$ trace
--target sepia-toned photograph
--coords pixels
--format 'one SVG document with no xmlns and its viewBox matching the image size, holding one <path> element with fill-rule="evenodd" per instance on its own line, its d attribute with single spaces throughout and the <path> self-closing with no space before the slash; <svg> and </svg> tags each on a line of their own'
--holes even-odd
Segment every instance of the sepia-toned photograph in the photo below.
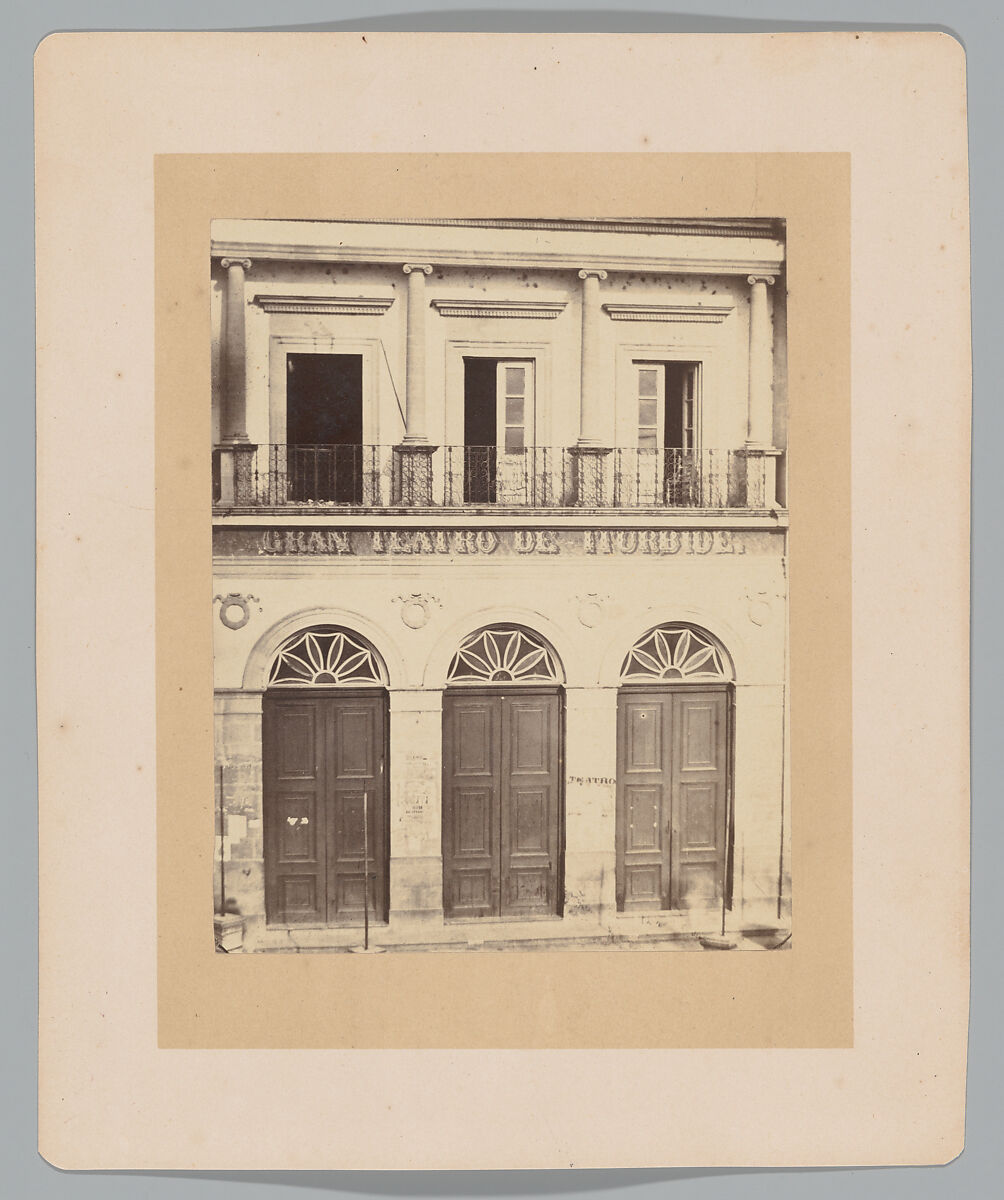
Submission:
<svg viewBox="0 0 1004 1200">
<path fill-rule="evenodd" d="M 211 234 L 212 502 L 216 837 L 213 850 L 215 947 L 224 953 L 561 950 L 777 950 L 791 946 L 790 788 L 788 784 L 786 246 L 784 219 L 633 219 L 213 220 Z"/>
<path fill-rule="evenodd" d="M 38 973 L 37 1149 L 54 1170 L 66 1171 L 313 1172 L 797 1168 L 947 1163 L 966 1147 L 969 992 L 969 468 L 972 369 L 965 48 L 945 32 L 560 34 L 250 31 L 56 34 L 35 50 L 37 513 Z"/>
</svg>

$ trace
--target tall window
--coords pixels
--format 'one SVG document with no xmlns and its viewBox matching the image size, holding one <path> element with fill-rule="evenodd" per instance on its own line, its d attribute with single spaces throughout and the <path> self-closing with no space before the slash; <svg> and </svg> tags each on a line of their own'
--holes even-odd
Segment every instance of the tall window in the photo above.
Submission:
<svg viewBox="0 0 1004 1200">
<path fill-rule="evenodd" d="M 532 465 L 536 436 L 536 414 L 533 360 L 465 357 L 464 405 L 465 421 L 464 472 L 464 500 L 468 503 L 504 503 L 525 504 L 532 498 L 534 479 Z"/>
<path fill-rule="evenodd" d="M 635 380 L 637 461 L 633 464 L 638 500 L 644 504 L 700 504 L 703 493 L 699 457 L 699 362 L 635 362 Z"/>
<path fill-rule="evenodd" d="M 699 363 L 663 362 L 635 362 L 637 429 L 637 446 L 640 451 L 656 451 L 664 448 L 692 451 L 698 447 L 698 379 Z"/>
</svg>

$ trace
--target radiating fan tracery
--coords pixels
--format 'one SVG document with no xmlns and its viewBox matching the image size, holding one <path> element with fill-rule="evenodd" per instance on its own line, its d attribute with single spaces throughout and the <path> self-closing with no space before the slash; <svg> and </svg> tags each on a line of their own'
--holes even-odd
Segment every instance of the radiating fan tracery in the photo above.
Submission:
<svg viewBox="0 0 1004 1200">
<path fill-rule="evenodd" d="M 493 627 L 476 632 L 465 639 L 451 662 L 447 679 L 448 684 L 469 683 L 511 683 L 515 684 L 538 683 L 558 684 L 561 680 L 553 653 L 536 635 L 522 629 L 513 627 Z"/>
<path fill-rule="evenodd" d="M 387 680 L 382 666 L 373 649 L 345 630 L 331 626 L 320 626 L 296 634 L 281 647 L 273 663 L 269 678 L 269 687 L 316 687 L 386 685 Z"/>
<path fill-rule="evenodd" d="M 653 680 L 665 682 L 710 681 L 723 681 L 732 678 L 722 651 L 705 633 L 689 626 L 665 624 L 649 632 L 636 643 L 625 658 L 621 673 L 621 682 L 647 682 Z"/>
</svg>

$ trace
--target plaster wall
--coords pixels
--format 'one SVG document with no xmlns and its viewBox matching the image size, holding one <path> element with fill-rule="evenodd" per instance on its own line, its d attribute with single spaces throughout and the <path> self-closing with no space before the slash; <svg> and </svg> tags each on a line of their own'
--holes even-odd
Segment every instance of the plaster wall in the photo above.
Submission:
<svg viewBox="0 0 1004 1200">
<path fill-rule="evenodd" d="M 777 927 L 779 871 L 789 854 L 782 847 L 783 679 L 786 583 L 780 552 L 634 561 L 628 573 L 619 558 L 450 559 L 395 561 L 383 557 L 216 561 L 215 591 L 254 596 L 245 627 L 232 631 L 216 621 L 216 719 L 218 760 L 224 767 L 224 854 L 228 891 L 260 935 L 264 909 L 261 828 L 261 698 L 271 657 L 287 635 L 315 623 L 340 623 L 369 639 L 386 663 L 390 687 L 391 922 L 386 932 L 391 939 L 431 942 L 468 936 L 442 917 L 441 800 L 442 695 L 448 663 L 462 637 L 485 625 L 509 620 L 529 627 L 549 640 L 562 664 L 565 688 L 565 931 L 570 935 L 715 926 L 716 914 L 656 914 L 644 918 L 615 912 L 616 715 L 619 668 L 632 643 L 660 621 L 687 621 L 704 627 L 722 642 L 735 664 L 735 878 L 733 919 L 743 927 Z M 409 628 L 402 619 L 406 601 L 419 595 L 429 618 L 421 628 Z M 541 936 L 540 929 L 527 926 L 514 935 Z"/>
<path fill-rule="evenodd" d="M 285 442 L 285 360 L 288 353 L 351 353 L 363 356 L 364 438 L 367 445 L 397 445 L 405 430 L 407 279 L 397 264 L 280 263 L 254 260 L 246 281 L 246 379 L 247 433 L 255 444 Z M 581 377 L 581 282 L 574 270 L 534 270 L 457 266 L 435 268 L 425 285 L 427 432 L 432 445 L 464 444 L 463 357 L 530 358 L 536 363 L 537 446 L 573 446 L 578 438 Z M 599 389 L 607 398 L 602 436 L 608 445 L 635 445 L 637 400 L 631 364 L 636 361 L 700 361 L 701 445 L 709 449 L 736 449 L 745 442 L 749 363 L 749 286 L 742 276 L 651 273 L 613 270 L 601 283 L 597 316 Z M 393 301 L 382 315 L 268 312 L 255 296 L 292 295 L 321 299 L 366 297 Z M 547 301 L 565 305 L 554 318 L 442 315 L 435 301 Z M 603 304 L 725 306 L 721 321 L 612 319 Z M 218 435 L 220 398 L 219 343 L 224 304 L 225 274 L 216 263 L 211 290 L 213 430 Z M 775 382 L 775 436 L 784 437 L 787 427 L 783 374 Z M 775 359 L 784 357 L 783 334 L 771 333 Z M 772 329 L 775 298 L 768 290 Z"/>
</svg>

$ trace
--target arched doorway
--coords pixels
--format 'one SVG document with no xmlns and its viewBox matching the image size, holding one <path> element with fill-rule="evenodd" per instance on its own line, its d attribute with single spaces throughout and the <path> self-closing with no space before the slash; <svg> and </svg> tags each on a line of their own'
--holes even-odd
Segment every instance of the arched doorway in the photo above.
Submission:
<svg viewBox="0 0 1004 1200">
<path fill-rule="evenodd" d="M 734 707 L 731 664 L 724 648 L 702 629 L 688 624 L 663 624 L 650 630 L 631 647 L 622 665 L 618 701 L 617 840 L 617 906 L 620 911 L 673 910 L 708 907 L 729 900 L 731 889 L 730 849 Z"/>
<path fill-rule="evenodd" d="M 443 705 L 443 826 L 444 911 L 447 917 L 515 919 L 561 913 L 563 900 L 564 807 L 563 800 L 564 712 L 563 674 L 556 653 L 538 634 L 516 625 L 492 625 L 465 637 L 450 663 Z"/>
<path fill-rule="evenodd" d="M 373 647 L 357 634 L 335 625 L 319 625 L 296 633 L 285 641 L 273 659 L 263 703 L 263 797 L 266 915 L 269 924 L 338 926 L 363 924 L 367 905 L 370 920 L 387 921 L 389 890 L 388 694 L 386 668 Z"/>
</svg>

